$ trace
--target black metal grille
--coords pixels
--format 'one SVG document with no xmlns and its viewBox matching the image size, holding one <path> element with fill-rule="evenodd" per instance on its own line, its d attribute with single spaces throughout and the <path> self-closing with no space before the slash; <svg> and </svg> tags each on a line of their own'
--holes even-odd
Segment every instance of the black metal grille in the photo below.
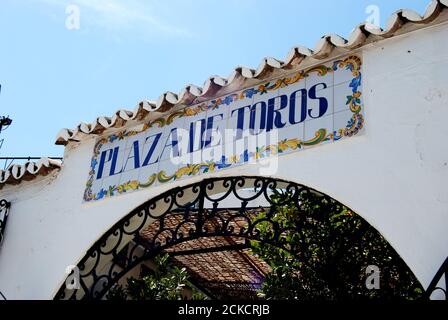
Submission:
<svg viewBox="0 0 448 320">
<path fill-rule="evenodd" d="M 433 294 L 437 292 L 441 292 L 444 296 L 444 300 L 448 300 L 448 296 L 447 292 L 448 288 L 448 256 L 438 271 L 428 287 L 425 293 L 425 297 L 426 299 L 430 299 Z M 445 288 L 440 287 L 439 284 L 442 279 L 443 276 L 445 280 L 444 286 L 445 284 Z"/>
<path fill-rule="evenodd" d="M 188 186 L 175 188 L 148 201 L 135 209 L 118 222 L 95 243 L 78 265 L 80 272 L 80 289 L 67 290 L 64 284 L 55 297 L 59 299 L 95 299 L 102 298 L 109 288 L 128 272 L 143 261 L 153 258 L 163 250 L 180 243 L 203 237 L 232 236 L 273 245 L 293 253 L 298 252 L 299 248 L 291 247 L 285 240 L 285 235 L 291 232 L 298 232 L 297 228 L 282 229 L 272 218 L 273 213 L 270 208 L 265 219 L 254 220 L 250 208 L 253 201 L 263 202 L 269 209 L 272 204 L 272 190 L 280 190 L 287 192 L 298 204 L 302 194 L 311 192 L 319 195 L 323 205 L 333 211 L 342 210 L 343 205 L 323 194 L 302 185 L 277 179 L 256 177 L 225 177 L 204 180 Z M 265 221 L 271 222 L 272 234 L 267 238 L 260 233 L 257 226 Z M 153 221 L 158 221 L 157 232 L 150 237 L 142 236 L 141 232 Z M 230 214 L 227 210 L 221 210 L 220 203 L 224 200 L 232 199 L 238 210 Z M 167 219 L 174 214 L 183 214 L 182 222 L 176 225 L 167 225 Z M 123 258 L 123 249 L 127 244 L 126 259 Z"/>
<path fill-rule="evenodd" d="M 0 200 L 0 247 L 2 243 L 3 242 L 5 230 L 9 213 L 10 204 L 11 203 L 4 199 Z"/>
<path fill-rule="evenodd" d="M 299 224 L 293 226 L 283 227 L 275 220 L 276 208 L 283 205 L 273 198 L 274 190 L 288 194 L 287 201 L 295 203 L 299 211 L 304 210 L 300 205 L 312 196 L 322 215 L 329 212 L 338 213 L 345 209 L 344 205 L 324 194 L 303 185 L 273 178 L 240 176 L 242 177 L 226 177 L 206 179 L 200 182 L 170 190 L 146 202 L 133 210 L 119 221 L 100 238 L 90 249 L 78 265 L 80 278 L 78 289 L 67 289 L 64 284 L 58 292 L 55 299 L 102 299 L 109 289 L 130 271 L 145 261 L 150 260 L 163 251 L 169 251 L 175 257 L 174 247 L 196 239 L 218 237 L 228 237 L 241 239 L 233 248 L 223 248 L 238 250 L 244 249 L 250 241 L 256 241 L 286 250 L 301 260 L 305 261 L 306 248 L 299 246 L 307 246 L 302 242 L 294 246 L 286 240 L 289 234 L 301 234 L 301 228 Z M 230 286 L 214 289 L 216 296 L 227 295 L 226 290 L 248 290 L 247 287 Z M 351 236 L 360 238 L 363 232 L 372 227 L 365 222 L 365 226 Z M 266 214 L 262 219 L 254 213 L 254 204 L 258 204 L 258 210 L 262 209 Z M 270 224 L 270 233 L 260 232 L 260 226 Z M 199 252 L 178 252 L 178 256 L 198 253 Z M 224 207 L 224 201 L 232 204 L 233 210 Z M 146 232 L 151 224 L 151 233 Z"/>
</svg>

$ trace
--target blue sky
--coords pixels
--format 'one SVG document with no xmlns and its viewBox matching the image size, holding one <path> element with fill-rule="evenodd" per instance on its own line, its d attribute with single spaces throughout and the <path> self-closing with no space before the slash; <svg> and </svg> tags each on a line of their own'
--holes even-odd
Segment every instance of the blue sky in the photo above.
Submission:
<svg viewBox="0 0 448 320">
<path fill-rule="evenodd" d="M 291 46 L 302 45 L 312 48 L 323 34 L 334 33 L 347 37 L 353 27 L 367 18 L 366 8 L 370 5 L 378 5 L 382 27 L 391 13 L 401 8 L 410 8 L 422 13 L 430 0 L 288 0 L 165 0 L 161 1 L 139 0 L 0 0 L 0 82 L 2 89 L 0 96 L 0 115 L 8 115 L 15 121 L 0 137 L 5 139 L 0 156 L 63 156 L 63 147 L 54 145 L 55 136 L 61 128 L 73 128 L 80 122 L 91 122 L 99 115 L 111 115 L 119 108 L 132 109 L 143 99 L 155 100 L 165 91 L 179 92 L 187 83 L 201 85 L 211 75 L 228 76 L 235 66 L 242 65 L 256 68 L 263 57 L 268 56 L 284 59 Z M 76 4 L 80 10 L 80 30 L 66 29 L 66 6 Z"/>
</svg>

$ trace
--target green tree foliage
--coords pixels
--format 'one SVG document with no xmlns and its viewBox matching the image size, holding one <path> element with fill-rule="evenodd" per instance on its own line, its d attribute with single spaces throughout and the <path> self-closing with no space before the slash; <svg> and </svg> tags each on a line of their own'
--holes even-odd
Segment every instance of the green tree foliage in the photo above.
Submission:
<svg viewBox="0 0 448 320">
<path fill-rule="evenodd" d="M 302 192 L 298 198 L 294 199 L 289 192 L 275 191 L 272 197 L 274 204 L 269 212 L 262 212 L 255 220 L 263 220 L 255 226 L 265 240 L 271 239 L 277 228 L 290 230 L 282 234 L 281 238 L 283 249 L 261 242 L 251 241 L 252 251 L 271 266 L 272 272 L 267 275 L 258 295 L 267 299 L 324 300 L 395 299 L 415 299 L 421 296 L 423 291 L 418 281 L 403 261 L 383 237 L 363 219 L 345 207 L 325 196 L 309 191 Z M 369 290 L 366 286 L 366 267 L 374 264 L 380 268 L 380 289 Z M 264 221 L 268 214 L 273 217 Z"/>
<path fill-rule="evenodd" d="M 120 285 L 116 285 L 110 289 L 106 297 L 110 300 L 124 300 L 128 299 L 137 300 L 181 300 L 186 298 L 185 289 L 192 292 L 191 299 L 197 300 L 204 299 L 203 295 L 192 287 L 188 279 L 188 275 L 185 268 L 180 268 L 169 264 L 169 254 L 157 256 L 155 260 L 156 267 L 154 272 L 150 274 L 142 274 L 139 279 L 132 277 L 128 278 L 126 288 Z"/>
</svg>

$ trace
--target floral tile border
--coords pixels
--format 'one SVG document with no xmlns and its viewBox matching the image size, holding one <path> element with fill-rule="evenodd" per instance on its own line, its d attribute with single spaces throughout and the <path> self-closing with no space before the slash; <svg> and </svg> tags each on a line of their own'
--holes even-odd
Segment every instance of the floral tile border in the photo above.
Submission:
<svg viewBox="0 0 448 320">
<path fill-rule="evenodd" d="M 215 171 L 231 167 L 239 164 L 246 163 L 251 159 L 262 159 L 274 155 L 285 153 L 291 150 L 298 150 L 317 145 L 329 141 L 337 141 L 345 137 L 355 136 L 363 128 L 364 120 L 362 113 L 361 92 L 360 88 L 362 79 L 361 69 L 362 61 L 358 56 L 353 55 L 343 59 L 334 61 L 331 67 L 321 65 L 296 73 L 291 76 L 269 81 L 254 87 L 213 100 L 179 110 L 144 124 L 140 130 L 123 130 L 99 139 L 95 145 L 90 167 L 89 176 L 84 194 L 84 201 L 87 202 L 101 199 L 153 186 L 156 182 L 166 183 L 186 177 Z M 323 128 L 316 131 L 314 138 L 305 141 L 297 138 L 285 139 L 275 144 L 260 146 L 253 153 L 246 150 L 241 155 L 234 155 L 228 158 L 222 157 L 220 162 L 205 162 L 193 164 L 188 164 L 179 168 L 176 172 L 168 173 L 162 170 L 149 176 L 147 180 L 143 182 L 136 180 L 128 181 L 124 183 L 101 188 L 96 194 L 92 190 L 96 166 L 98 162 L 98 158 L 101 148 L 104 144 L 127 138 L 140 133 L 156 126 L 160 128 L 171 124 L 176 118 L 190 117 L 209 110 L 213 110 L 223 105 L 228 106 L 237 100 L 250 99 L 255 95 L 263 95 L 269 92 L 283 88 L 303 80 L 312 73 L 316 73 L 320 77 L 344 68 L 350 71 L 353 77 L 349 84 L 353 94 L 347 96 L 346 104 L 353 114 L 345 127 L 329 132 Z"/>
</svg>

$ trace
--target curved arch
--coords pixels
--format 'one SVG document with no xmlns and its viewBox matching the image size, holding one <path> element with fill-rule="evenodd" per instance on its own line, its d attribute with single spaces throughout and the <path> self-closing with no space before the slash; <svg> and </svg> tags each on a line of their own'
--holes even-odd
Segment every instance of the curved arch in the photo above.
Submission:
<svg viewBox="0 0 448 320">
<path fill-rule="evenodd" d="M 255 176 L 240 176 L 235 177 L 210 178 L 182 187 L 177 187 L 143 203 L 122 218 L 102 236 L 94 244 L 78 264 L 80 272 L 80 288 L 71 290 L 64 285 L 58 291 L 55 299 L 89 299 L 102 298 L 107 291 L 130 270 L 145 260 L 153 258 L 162 251 L 178 244 L 203 237 L 237 237 L 252 241 L 256 241 L 277 247 L 299 256 L 301 251 L 298 245 L 292 245 L 284 240 L 289 232 L 300 233 L 300 225 L 282 226 L 273 218 L 275 206 L 282 206 L 281 201 L 274 204 L 273 195 L 277 189 L 288 195 L 288 198 L 298 205 L 306 195 L 314 194 L 325 212 L 340 212 L 347 207 L 321 192 L 300 184 L 279 179 Z M 222 205 L 223 201 L 228 200 L 239 203 L 232 212 Z M 269 237 L 260 232 L 260 226 L 268 224 L 270 229 Z M 261 208 L 265 211 L 263 217 L 257 216 L 257 210 Z M 156 227 L 149 235 L 147 231 L 149 226 Z"/>
</svg>

